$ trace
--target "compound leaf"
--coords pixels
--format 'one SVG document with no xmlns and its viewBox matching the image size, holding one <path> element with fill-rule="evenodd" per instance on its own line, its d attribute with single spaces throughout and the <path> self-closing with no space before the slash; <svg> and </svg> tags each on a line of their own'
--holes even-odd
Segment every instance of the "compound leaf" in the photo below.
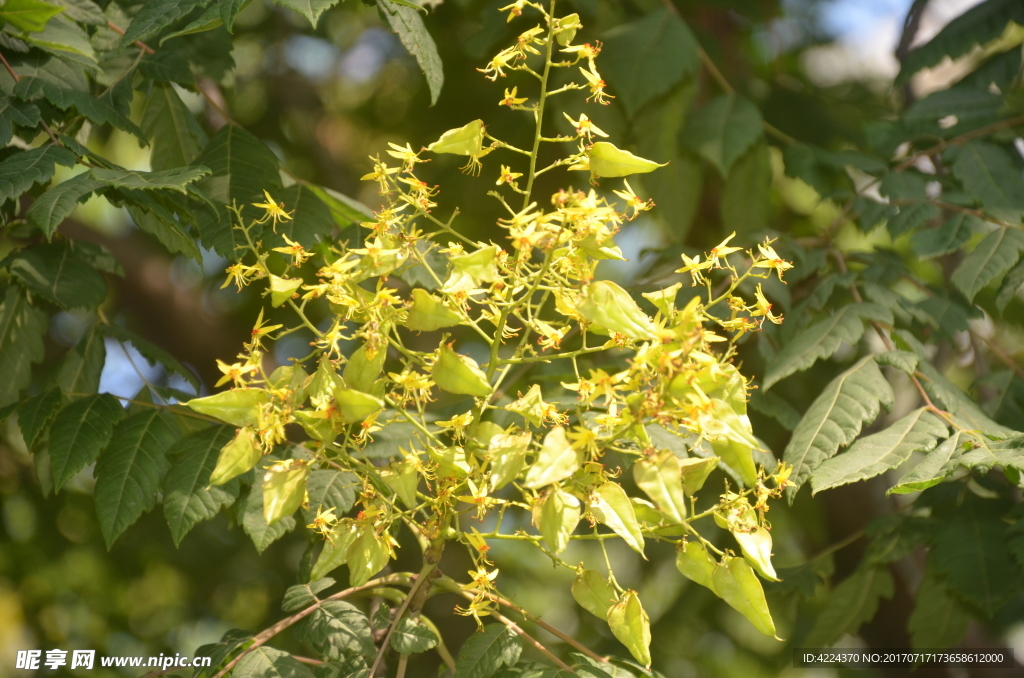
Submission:
<svg viewBox="0 0 1024 678">
<path fill-rule="evenodd" d="M 238 481 L 234 479 L 223 485 L 210 486 L 210 476 L 216 464 L 221 449 L 231 438 L 234 432 L 229 426 L 211 426 L 178 441 L 167 451 L 172 463 L 163 482 L 164 503 L 164 513 L 176 547 L 197 523 L 214 518 L 220 510 L 234 502 L 239 492 Z"/>
</svg>

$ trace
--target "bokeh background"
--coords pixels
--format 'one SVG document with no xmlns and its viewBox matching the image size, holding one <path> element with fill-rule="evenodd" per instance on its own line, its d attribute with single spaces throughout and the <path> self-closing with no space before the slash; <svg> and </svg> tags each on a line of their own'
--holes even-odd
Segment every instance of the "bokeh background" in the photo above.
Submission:
<svg viewBox="0 0 1024 678">
<path fill-rule="evenodd" d="M 96 649 L 102 655 L 190 654 L 232 628 L 258 630 L 278 619 L 281 594 L 295 579 L 311 540 L 300 528 L 260 554 L 227 515 L 200 525 L 175 549 L 159 510 L 146 515 L 107 553 L 95 523 L 88 469 L 58 496 L 43 497 L 14 421 L 0 431 L 0 676 L 12 674 L 16 650 L 33 648 Z M 507 82 L 490 83 L 477 71 L 522 28 L 497 11 L 507 0 L 434 0 L 428 23 L 445 63 L 445 88 L 434 107 L 417 66 L 372 7 L 350 0 L 327 13 L 315 31 L 299 15 L 257 0 L 238 16 L 230 54 L 213 52 L 201 85 L 207 97 L 179 91 L 212 132 L 229 116 L 259 136 L 280 157 L 287 171 L 377 206 L 375 184 L 358 181 L 389 142 L 425 146 L 447 129 L 483 117 L 495 135 L 517 144 L 528 133 L 527 114 L 495 107 Z M 949 62 L 919 74 L 906 89 L 893 90 L 899 52 L 926 41 L 975 0 L 930 0 L 911 32 L 904 24 L 912 0 L 688 0 L 675 3 L 723 74 L 737 89 L 756 101 L 768 122 L 796 139 L 836 149 L 865 134 L 864 120 L 882 117 L 958 78 L 961 66 Z M 73 215 L 76 236 L 106 244 L 126 270 L 107 312 L 197 371 L 206 394 L 219 376 L 214 360 L 233 358 L 251 326 L 260 301 L 254 292 L 223 288 L 225 259 L 206 251 L 202 266 L 184 257 L 172 258 L 133 225 L 127 213 L 95 197 Z M 677 574 L 671 556 L 652 543 L 649 563 L 623 548 L 612 552 L 619 580 L 639 591 L 654 625 L 654 664 L 667 676 L 799 676 L 830 678 L 839 671 L 790 669 L 790 645 L 761 637 L 734 612 Z M 680 165 L 671 190 L 645 183 L 662 207 L 628 224 L 618 239 L 629 262 L 603 262 L 599 274 L 627 284 L 655 275 L 661 262 L 710 248 L 735 228 L 721 204 L 722 180 L 696 162 Z M 776 562 L 789 577 L 767 592 L 785 632 L 815 611 L 776 608 L 793 587 L 821 587 L 821 575 L 847 573 L 860 558 L 856 542 L 819 561 L 818 572 L 799 566 L 886 509 L 884 494 L 857 486 L 811 501 L 805 492 L 793 507 L 773 510 Z M 605 625 L 580 610 L 570 598 L 568 573 L 554 569 L 534 552 L 498 545 L 493 550 L 507 594 L 562 629 L 601 651 L 617 649 Z M 833 219 L 838 207 L 781 171 L 781 154 L 772 148 L 772 188 L 746 226 L 747 235 L 797 223 L 819 228 Z M 484 238 L 495 228 L 496 203 L 482 197 L 490 180 L 459 174 L 456 159 L 436 158 L 422 173 L 433 184 L 443 179 L 442 206 L 460 205 L 463 227 Z M 665 146 L 677 145 L 681 119 L 630 117 L 615 103 L 589 112 L 602 128 L 659 161 L 668 159 Z M 187 391 L 190 387 L 126 346 L 109 338 L 100 391 L 132 398 L 147 381 Z M 654 0 L 571 0 L 584 24 L 583 39 L 598 40 L 617 25 L 660 4 Z M 967 644 L 1010 646 L 1024 657 L 1024 625 L 1016 623 L 1024 603 L 1019 601 L 986 627 L 972 627 Z M 850 646 L 890 637 L 894 646 L 904 645 L 908 602 L 897 595 L 857 637 L 841 641 Z M 94 134 L 90 142 L 125 168 L 148 169 L 148 152 L 126 133 Z M 446 620 L 442 629 L 451 647 L 474 630 L 472 621 L 448 615 L 456 600 L 440 596 L 426 607 Z M 62 312 L 52 323 L 49 340 L 55 346 L 70 346 L 85 328 L 85 318 Z M 298 331 L 273 347 L 276 364 L 307 353 L 309 337 Z M 755 417 L 755 431 L 768 442 L 785 434 L 775 423 Z M 690 96 L 712 97 L 704 72 Z M 575 543 L 564 559 L 584 558 L 587 544 Z M 414 566 L 410 548 L 399 551 L 398 568 Z M 301 653 L 297 642 L 286 632 L 275 642 Z M 553 172 L 545 187 L 554 191 L 568 180 Z M 121 673 L 97 669 L 80 675 L 108 678 Z M 866 238 L 852 229 L 839 237 Z"/>
</svg>

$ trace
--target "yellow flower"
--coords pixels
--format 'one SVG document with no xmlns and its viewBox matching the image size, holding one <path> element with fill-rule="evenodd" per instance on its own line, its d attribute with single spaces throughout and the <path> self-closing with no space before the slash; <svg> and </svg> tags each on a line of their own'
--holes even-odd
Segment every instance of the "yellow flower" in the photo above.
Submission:
<svg viewBox="0 0 1024 678">
<path fill-rule="evenodd" d="M 589 70 L 582 68 L 579 69 L 588 82 L 591 94 L 587 99 L 588 102 L 592 100 L 598 103 L 606 105 L 611 102 L 607 100 L 615 97 L 609 95 L 604 91 L 606 84 L 597 71 L 592 60 L 589 64 Z"/>
<path fill-rule="evenodd" d="M 244 364 L 240 363 L 236 363 L 229 365 L 218 358 L 216 361 L 218 368 L 224 375 L 215 385 L 216 388 L 230 381 L 231 381 L 237 386 L 241 385 L 246 375 L 256 371 L 258 367 L 250 362 Z"/>
<path fill-rule="evenodd" d="M 714 260 L 717 266 L 717 259 L 725 257 L 730 254 L 741 250 L 743 248 L 729 246 L 727 245 L 730 240 L 735 237 L 736 233 L 734 231 L 720 244 L 711 250 L 708 257 L 709 260 Z"/>
<path fill-rule="evenodd" d="M 783 320 L 782 316 L 776 316 L 771 313 L 772 304 L 770 304 L 763 294 L 761 285 L 758 284 L 755 291 L 756 305 L 757 310 L 752 314 L 755 316 L 763 316 L 773 323 L 780 324 Z"/>
<path fill-rule="evenodd" d="M 229 285 L 233 283 L 238 287 L 239 291 L 253 279 L 259 276 L 260 272 L 257 268 L 240 263 L 237 263 L 230 266 L 226 269 L 227 274 L 227 278 L 220 289 L 224 289 Z"/>
<path fill-rule="evenodd" d="M 506 88 L 504 94 L 504 98 L 499 103 L 499 105 L 507 106 L 511 107 L 520 105 L 529 99 L 525 97 L 517 97 L 517 87 L 514 87 L 510 90 Z"/>
<path fill-rule="evenodd" d="M 523 9 L 529 0 L 517 0 L 512 4 L 499 8 L 498 12 L 504 12 L 508 10 L 509 14 L 507 18 L 507 22 L 511 22 L 515 18 L 521 16 Z"/>
<path fill-rule="evenodd" d="M 407 143 L 405 147 L 400 146 L 394 143 L 389 142 L 390 150 L 386 151 L 389 155 L 403 162 L 403 170 L 411 173 L 416 163 L 427 162 L 419 158 L 417 153 L 412 150 L 410 144 Z"/>
<path fill-rule="evenodd" d="M 312 254 L 306 250 L 303 246 L 298 243 L 293 241 L 286 235 L 281 235 L 288 246 L 284 247 L 273 248 L 273 251 L 292 256 L 292 266 L 301 266 Z"/>
<path fill-rule="evenodd" d="M 779 256 L 771 246 L 771 241 L 766 241 L 766 244 L 759 244 L 758 247 L 762 258 L 754 262 L 753 267 L 769 269 L 769 277 L 771 269 L 777 272 L 780 282 L 782 279 L 782 274 L 787 270 L 793 268 L 793 265 Z"/>
<path fill-rule="evenodd" d="M 592 135 L 606 138 L 609 135 L 596 126 L 585 114 L 581 114 L 579 120 L 574 120 L 566 113 L 562 113 L 565 117 L 574 127 L 578 135 L 586 137 L 589 143 Z"/>
<path fill-rule="evenodd" d="M 272 220 L 272 226 L 275 233 L 278 221 L 287 221 L 292 219 L 291 213 L 284 211 L 284 203 L 277 204 L 270 195 L 268 191 L 263 190 L 266 201 L 265 203 L 252 203 L 253 206 L 264 209 L 266 213 L 262 219 L 256 223 L 265 223 L 268 219 Z"/>
<path fill-rule="evenodd" d="M 515 186 L 515 180 L 523 175 L 522 173 L 512 172 L 508 166 L 502 165 L 498 180 L 497 179 L 496 185 L 508 184 Z"/>
<path fill-rule="evenodd" d="M 624 180 L 626 190 L 623 191 L 613 190 L 614 194 L 626 201 L 628 207 L 632 209 L 633 211 L 629 218 L 631 220 L 637 216 L 640 212 L 648 210 L 654 207 L 653 200 L 644 200 L 640 198 L 635 194 L 628 181 Z"/>
<path fill-rule="evenodd" d="M 691 259 L 684 252 L 681 256 L 685 266 L 675 271 L 679 273 L 690 273 L 692 277 L 692 285 L 703 284 L 705 280 L 703 271 L 714 266 L 714 260 L 709 260 L 702 263 L 700 254 Z"/>
</svg>

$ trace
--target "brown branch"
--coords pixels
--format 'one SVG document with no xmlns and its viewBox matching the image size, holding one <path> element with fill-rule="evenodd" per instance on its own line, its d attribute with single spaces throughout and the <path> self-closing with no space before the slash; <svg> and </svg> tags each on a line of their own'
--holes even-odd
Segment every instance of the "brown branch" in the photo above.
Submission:
<svg viewBox="0 0 1024 678">
<path fill-rule="evenodd" d="M 1024 368 L 1017 364 L 1013 358 L 1001 347 L 984 335 L 972 331 L 973 335 L 983 340 L 993 354 L 1016 374 L 1020 378 L 1024 381 Z"/>
<path fill-rule="evenodd" d="M 133 44 L 147 54 L 154 54 L 155 50 L 151 47 L 141 41 L 135 40 Z M 116 25 L 112 22 L 108 21 L 107 23 L 108 27 L 123 36 L 125 35 L 125 30 Z"/>
<path fill-rule="evenodd" d="M 14 70 L 4 56 L 2 52 L 0 52 L 0 61 L 16 83 L 20 82 L 20 77 Z M 53 143 L 58 145 L 63 146 L 52 129 L 44 120 L 40 119 L 40 125 L 48 135 Z"/>
<path fill-rule="evenodd" d="M 390 575 L 372 581 L 361 586 L 349 588 L 318 601 L 307 608 L 278 622 L 255 636 L 253 644 L 246 648 L 235 657 L 213 677 L 222 678 L 246 655 L 264 644 L 279 633 L 305 618 L 320 607 L 324 602 L 341 599 L 360 591 L 376 587 L 382 584 L 389 584 L 408 585 L 408 575 Z"/>
<path fill-rule="evenodd" d="M 398 625 L 415 598 L 419 600 L 417 594 L 432 577 L 437 567 L 437 562 L 428 560 L 423 566 L 405 599 L 395 615 L 384 636 L 369 675 L 375 676 L 387 649 L 389 641 Z M 422 599 L 418 605 L 422 606 Z M 416 608 L 415 612 L 420 611 Z"/>
</svg>

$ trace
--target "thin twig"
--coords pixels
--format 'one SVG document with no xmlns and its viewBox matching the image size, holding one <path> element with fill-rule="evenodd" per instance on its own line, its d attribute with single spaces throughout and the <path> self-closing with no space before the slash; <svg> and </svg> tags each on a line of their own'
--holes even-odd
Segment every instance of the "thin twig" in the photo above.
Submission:
<svg viewBox="0 0 1024 678">
<path fill-rule="evenodd" d="M 155 50 L 151 47 L 141 41 L 135 40 L 133 44 L 147 54 L 154 54 Z M 107 23 L 108 27 L 124 37 L 125 34 L 125 30 L 116 25 L 112 22 L 108 21 Z"/>
<path fill-rule="evenodd" d="M 307 608 L 278 622 L 255 636 L 253 644 L 244 649 L 213 677 L 222 678 L 235 667 L 244 656 L 261 646 L 282 631 L 300 621 L 319 608 L 324 602 L 341 599 L 359 591 L 376 587 L 382 584 L 391 584 L 408 585 L 408 575 L 390 575 L 372 581 L 361 586 L 349 588 L 318 601 Z"/>
<path fill-rule="evenodd" d="M 374 677 L 382 661 L 387 649 L 389 641 L 402 618 L 412 602 L 417 591 L 431 579 L 431 575 L 436 568 L 436 563 L 430 562 L 425 563 L 402 604 L 393 619 L 382 641 L 369 675 Z"/>
<path fill-rule="evenodd" d="M 497 612 L 492 610 L 491 615 L 500 622 L 504 624 L 537 649 L 556 665 L 563 670 L 567 670 L 575 674 L 576 672 L 568 665 L 552 653 L 542 644 L 511 620 Z"/>
<path fill-rule="evenodd" d="M 1 52 L 0 54 L 0 60 L 9 74 L 16 83 L 20 82 L 20 77 L 14 70 Z M 48 135 L 53 143 L 63 146 L 52 129 L 45 121 L 40 119 L 40 125 Z"/>
<path fill-rule="evenodd" d="M 973 335 L 983 340 L 993 354 L 1016 374 L 1019 378 L 1024 379 L 1024 368 L 1017 364 L 1011 356 L 1001 347 L 987 337 L 979 333 L 971 331 Z"/>
</svg>

